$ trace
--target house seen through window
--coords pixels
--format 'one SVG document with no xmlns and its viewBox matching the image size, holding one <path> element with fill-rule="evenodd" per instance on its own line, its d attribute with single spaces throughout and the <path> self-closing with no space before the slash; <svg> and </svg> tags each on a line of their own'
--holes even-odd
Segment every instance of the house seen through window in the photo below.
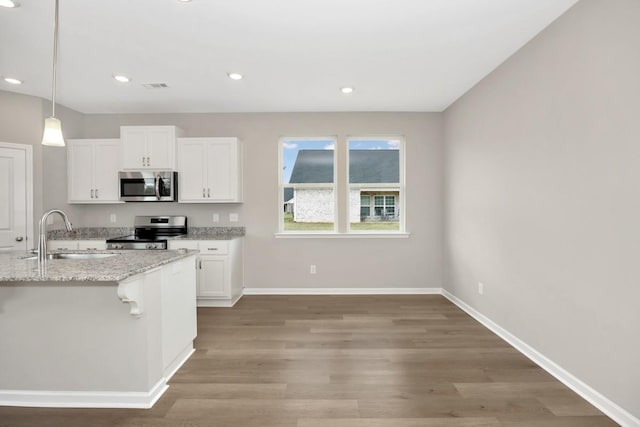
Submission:
<svg viewBox="0 0 640 427">
<path fill-rule="evenodd" d="M 349 192 L 350 204 L 349 231 L 401 231 L 401 212 L 399 208 L 399 200 L 401 192 L 401 167 L 400 158 L 402 145 L 400 139 L 372 139 L 356 138 L 348 140 Z"/>
<path fill-rule="evenodd" d="M 284 185 L 283 204 L 283 220 L 281 227 L 283 231 L 314 232 L 329 231 L 335 231 L 336 216 L 335 166 L 335 139 L 321 139 L 311 140 L 304 140 L 287 140 L 281 142 L 282 150 L 282 181 Z"/>
<path fill-rule="evenodd" d="M 402 141 L 397 138 L 351 138 L 346 141 L 347 150 L 336 150 L 337 140 L 332 138 L 284 138 L 280 143 L 281 168 L 280 179 L 280 193 L 282 202 L 280 232 L 310 232 L 314 233 L 331 232 L 393 232 L 404 231 L 402 207 L 403 203 L 402 194 Z M 336 167 L 339 152 L 347 153 L 348 158 L 345 162 L 349 167 L 338 180 L 340 172 Z M 336 182 L 346 182 L 347 186 L 340 194 Z M 338 218 L 338 211 L 347 212 L 344 218 Z M 347 209 L 338 209 L 342 202 Z"/>
</svg>

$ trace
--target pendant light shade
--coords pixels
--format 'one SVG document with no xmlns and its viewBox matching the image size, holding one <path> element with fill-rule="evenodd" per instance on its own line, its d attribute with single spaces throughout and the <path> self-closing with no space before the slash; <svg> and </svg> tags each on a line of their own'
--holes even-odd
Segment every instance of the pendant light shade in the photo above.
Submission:
<svg viewBox="0 0 640 427">
<path fill-rule="evenodd" d="M 58 18 L 59 0 L 55 0 L 53 50 L 53 61 L 52 84 L 52 114 L 50 118 L 45 119 L 44 131 L 43 136 L 42 145 L 50 146 L 63 147 L 66 145 L 63 137 L 61 123 L 59 119 L 55 118 L 56 75 L 58 36 Z"/>
<path fill-rule="evenodd" d="M 45 125 L 42 143 L 42 145 L 50 146 L 63 147 L 65 146 L 65 142 L 63 137 L 60 120 L 54 117 L 50 117 L 45 120 Z"/>
</svg>

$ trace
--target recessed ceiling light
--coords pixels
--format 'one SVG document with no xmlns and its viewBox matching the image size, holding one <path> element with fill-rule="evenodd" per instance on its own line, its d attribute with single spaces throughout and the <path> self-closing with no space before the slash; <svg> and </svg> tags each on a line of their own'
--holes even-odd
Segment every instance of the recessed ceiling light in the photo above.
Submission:
<svg viewBox="0 0 640 427">
<path fill-rule="evenodd" d="M 128 77 L 123 75 L 118 74 L 114 74 L 113 77 L 116 81 L 123 83 L 127 83 L 131 81 L 132 80 Z"/>
<path fill-rule="evenodd" d="M 186 3 L 191 2 L 191 0 L 176 0 L 180 3 Z"/>
<path fill-rule="evenodd" d="M 353 92 L 354 90 L 354 88 L 350 87 L 343 87 L 340 89 L 342 93 L 347 94 L 349 94 Z"/>
<path fill-rule="evenodd" d="M 9 77 L 5 77 L 4 80 L 5 82 L 16 85 L 19 85 L 23 83 L 22 81 L 14 78 Z"/>
<path fill-rule="evenodd" d="M 18 1 L 14 0 L 0 0 L 0 7 L 12 8 L 19 7 L 20 3 Z"/>
<path fill-rule="evenodd" d="M 238 73 L 228 73 L 228 77 L 234 80 L 239 80 L 243 79 L 243 75 Z"/>
</svg>

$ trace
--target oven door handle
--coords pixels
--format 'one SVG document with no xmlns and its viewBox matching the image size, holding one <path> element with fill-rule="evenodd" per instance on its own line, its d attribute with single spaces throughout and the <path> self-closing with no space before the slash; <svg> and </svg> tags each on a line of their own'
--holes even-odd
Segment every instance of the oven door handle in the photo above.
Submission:
<svg viewBox="0 0 640 427">
<path fill-rule="evenodd" d="M 155 179 L 155 194 L 158 200 L 162 199 L 161 198 L 161 191 L 160 187 L 161 183 L 161 176 L 158 174 Z"/>
</svg>

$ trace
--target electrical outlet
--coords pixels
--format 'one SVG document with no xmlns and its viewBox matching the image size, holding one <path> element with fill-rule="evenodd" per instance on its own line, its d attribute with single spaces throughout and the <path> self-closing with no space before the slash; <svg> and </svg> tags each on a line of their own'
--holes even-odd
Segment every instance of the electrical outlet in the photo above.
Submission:
<svg viewBox="0 0 640 427">
<path fill-rule="evenodd" d="M 484 286 L 482 282 L 478 282 L 478 293 L 481 295 L 483 295 L 484 291 Z"/>
<path fill-rule="evenodd" d="M 310 265 L 310 274 L 316 274 L 317 272 L 316 265 Z"/>
<path fill-rule="evenodd" d="M 236 213 L 230 213 L 229 216 L 229 221 L 232 222 L 238 222 L 239 218 L 239 215 Z"/>
<path fill-rule="evenodd" d="M 110 214 L 110 221 L 111 223 L 115 223 L 116 221 L 116 215 L 117 214 L 114 213 Z"/>
<path fill-rule="evenodd" d="M 220 221 L 220 217 L 218 213 L 213 213 L 212 218 L 213 222 L 218 222 Z"/>
</svg>

